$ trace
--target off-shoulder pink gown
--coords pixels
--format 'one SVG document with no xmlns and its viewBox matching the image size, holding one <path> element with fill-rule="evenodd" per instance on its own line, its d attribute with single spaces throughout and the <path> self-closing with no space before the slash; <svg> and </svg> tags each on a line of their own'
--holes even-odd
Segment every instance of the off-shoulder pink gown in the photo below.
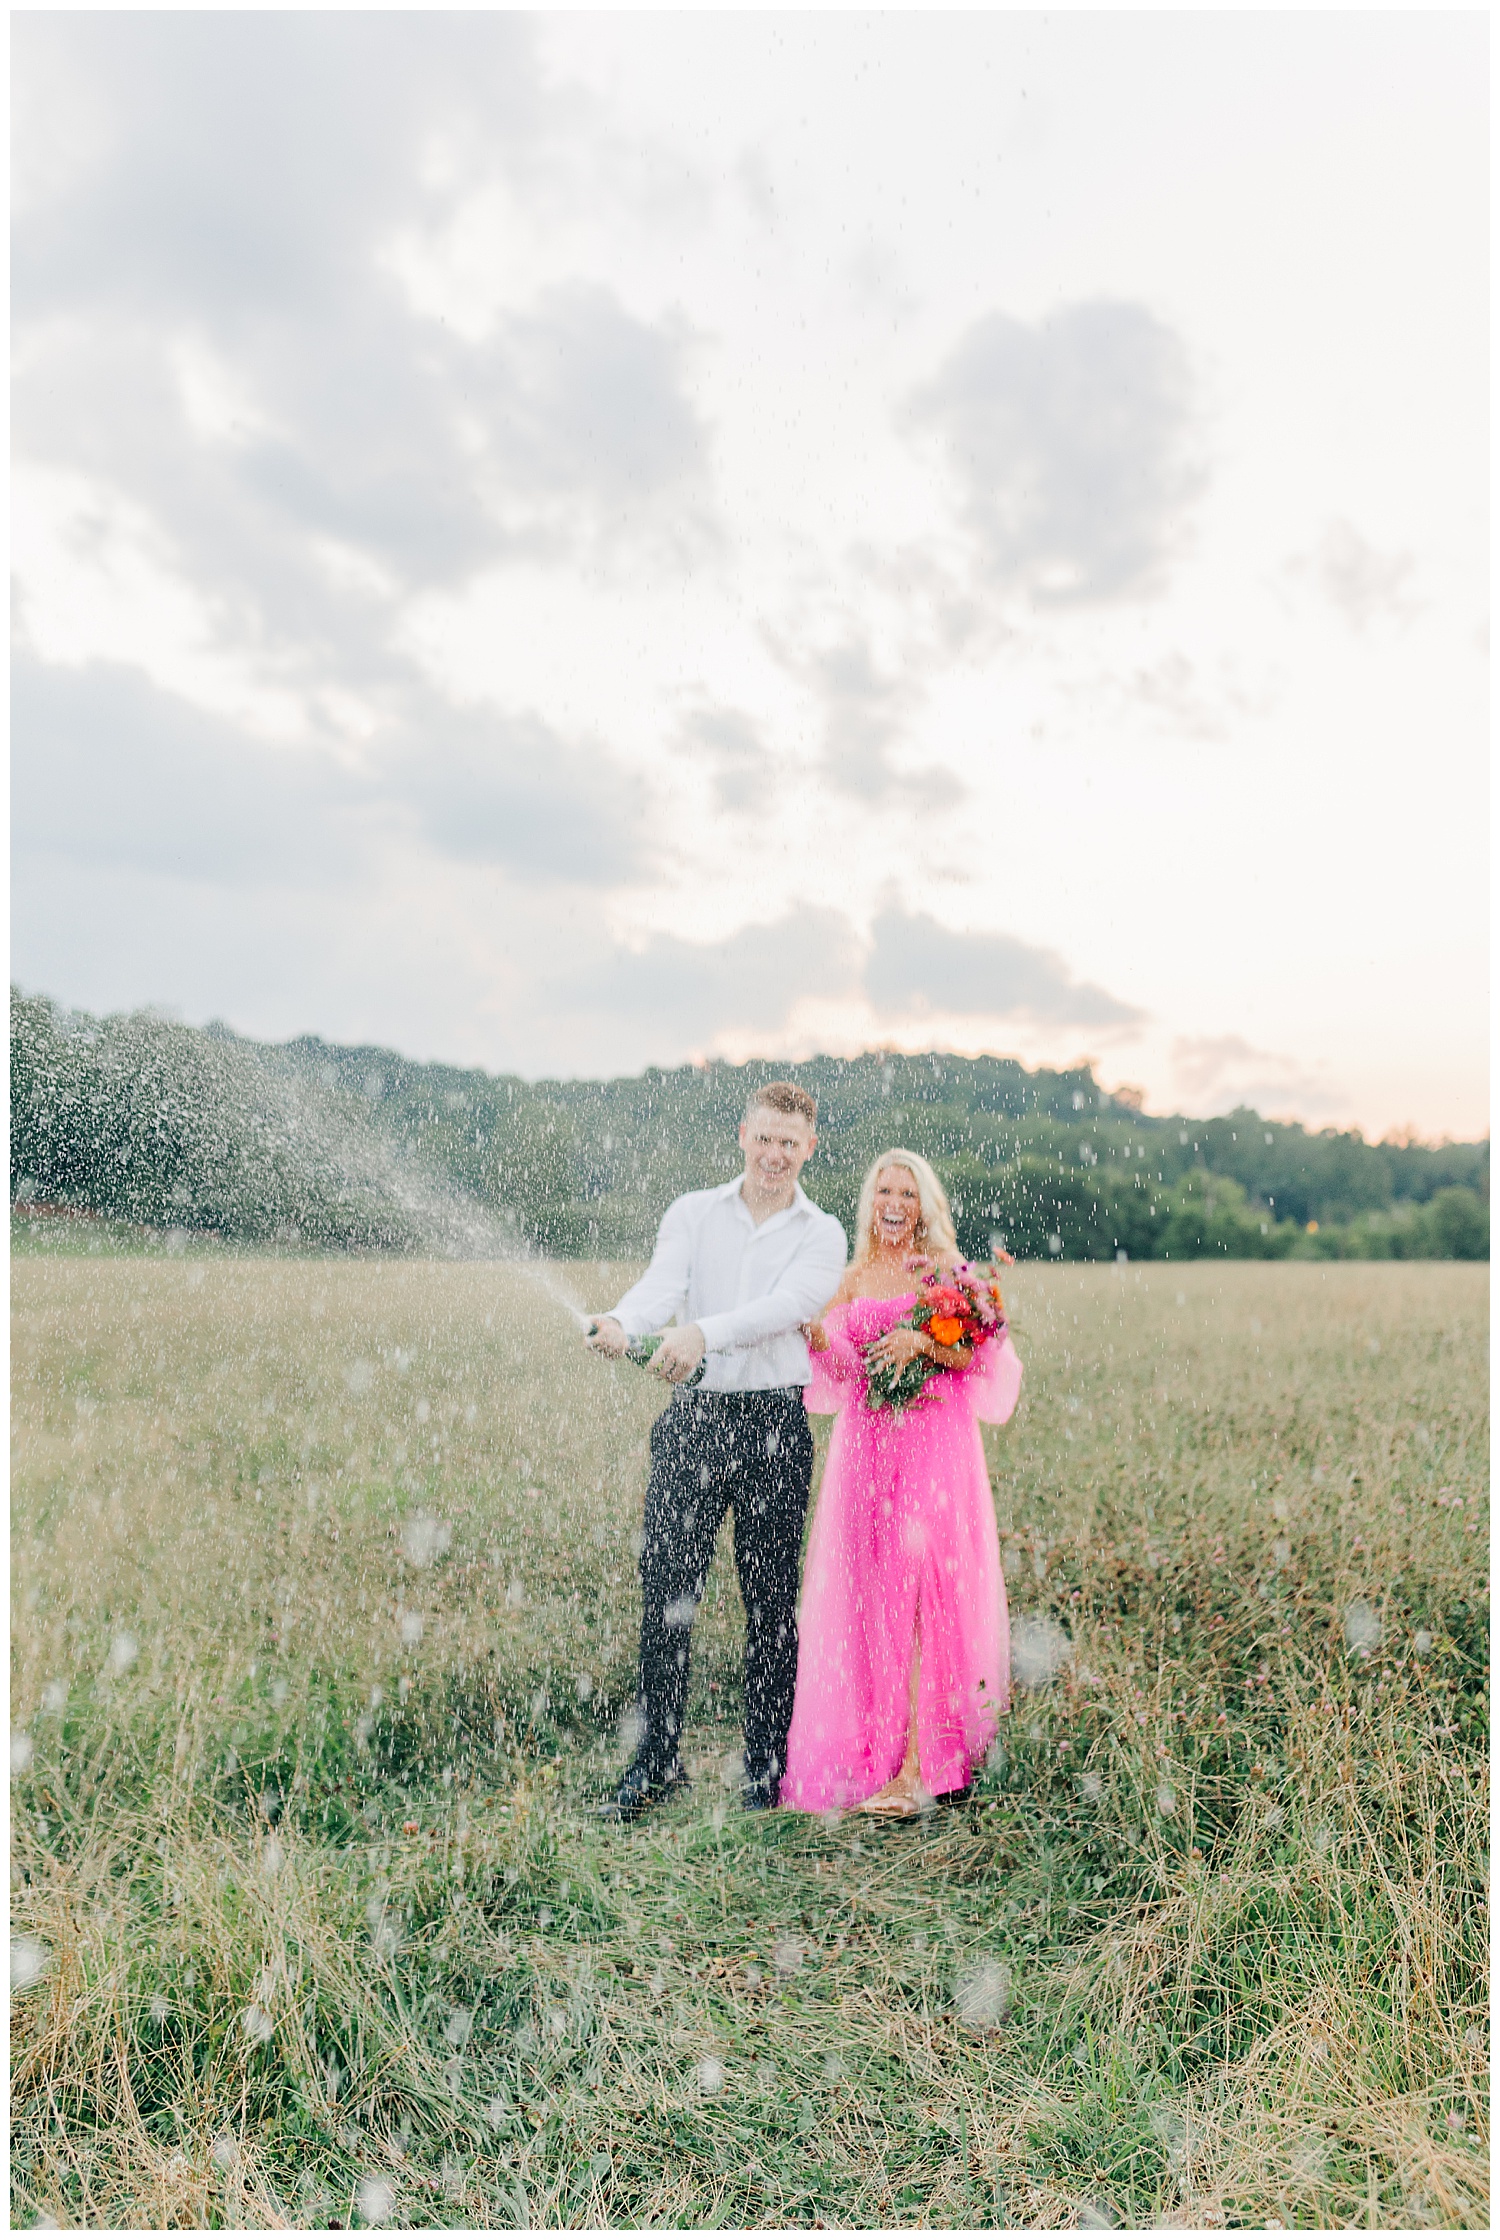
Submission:
<svg viewBox="0 0 1500 2240">
<path fill-rule="evenodd" d="M 800 1611 L 798 1675 L 781 1802 L 810 1812 L 849 1807 L 873 1795 L 900 1771 L 909 1738 L 911 1668 L 921 1626 L 917 1714 L 920 1780 L 933 1796 L 966 1787 L 1009 1703 L 1009 1633 L 995 1513 L 978 1421 L 1005 1422 L 1018 1397 L 1022 1367 L 1006 1331 L 976 1349 L 969 1367 L 935 1376 L 901 1415 L 867 1408 L 862 1348 L 898 1322 L 916 1295 L 856 1300 L 832 1307 L 823 1318 L 829 1346 L 815 1356 L 806 1397 L 810 1412 L 837 1414 L 809 1543 Z"/>
</svg>

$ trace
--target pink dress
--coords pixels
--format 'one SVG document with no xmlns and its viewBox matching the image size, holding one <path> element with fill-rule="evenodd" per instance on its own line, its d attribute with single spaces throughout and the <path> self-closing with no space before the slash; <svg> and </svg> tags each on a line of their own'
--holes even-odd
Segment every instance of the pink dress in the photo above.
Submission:
<svg viewBox="0 0 1500 2240">
<path fill-rule="evenodd" d="M 862 1348 L 899 1321 L 916 1295 L 856 1300 L 831 1307 L 824 1319 L 829 1347 L 816 1355 L 806 1397 L 810 1412 L 837 1414 L 809 1543 L 800 1610 L 798 1676 L 781 1802 L 810 1812 L 849 1807 L 874 1794 L 900 1771 L 909 1737 L 911 1666 L 921 1628 L 917 1716 L 921 1781 L 934 1796 L 967 1786 L 1009 1704 L 1009 1633 L 994 1506 L 978 1421 L 1004 1422 L 1014 1410 L 1023 1372 L 1007 1331 L 977 1349 L 968 1367 L 934 1377 L 901 1415 L 867 1408 Z"/>
</svg>

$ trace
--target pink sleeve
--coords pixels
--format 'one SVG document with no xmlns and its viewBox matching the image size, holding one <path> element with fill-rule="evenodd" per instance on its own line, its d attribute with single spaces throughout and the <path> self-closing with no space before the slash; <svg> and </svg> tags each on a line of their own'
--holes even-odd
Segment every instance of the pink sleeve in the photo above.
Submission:
<svg viewBox="0 0 1500 2240">
<path fill-rule="evenodd" d="M 826 1327 L 828 1343 L 823 1351 L 810 1353 L 812 1376 L 805 1390 L 805 1404 L 810 1413 L 835 1414 L 846 1404 L 851 1392 L 864 1380 L 865 1368 L 861 1350 L 843 1334 Z"/>
<path fill-rule="evenodd" d="M 1022 1381 L 1022 1366 L 1007 1329 L 999 1337 L 978 1348 L 970 1369 L 965 1373 L 969 1384 L 976 1416 L 983 1421 L 1002 1423 L 1009 1419 L 1016 1405 Z"/>
</svg>

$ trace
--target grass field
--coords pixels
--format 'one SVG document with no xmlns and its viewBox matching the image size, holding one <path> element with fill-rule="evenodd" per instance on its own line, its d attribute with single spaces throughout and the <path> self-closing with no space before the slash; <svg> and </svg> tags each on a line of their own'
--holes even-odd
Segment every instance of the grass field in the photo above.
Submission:
<svg viewBox="0 0 1500 2240">
<path fill-rule="evenodd" d="M 632 1683 L 644 1436 L 662 1395 L 637 1371 L 590 1360 L 544 1289 L 509 1267 L 195 1256 L 21 1255 L 13 1265 L 13 2219 L 116 2225 L 1486 2225 L 1486 1269 L 1437 1265 L 1017 1267 L 1008 1286 L 1028 1383 L 1014 1422 L 988 1436 L 1013 1614 L 1064 1629 L 1071 1649 L 1050 1683 L 1022 1693 L 973 1806 L 907 1829 L 736 1810 L 738 1608 L 723 1549 L 695 1637 L 691 1799 L 626 1834 L 593 1823 Z M 557 1270 L 586 1304 L 608 1299 L 619 1271 Z"/>
</svg>

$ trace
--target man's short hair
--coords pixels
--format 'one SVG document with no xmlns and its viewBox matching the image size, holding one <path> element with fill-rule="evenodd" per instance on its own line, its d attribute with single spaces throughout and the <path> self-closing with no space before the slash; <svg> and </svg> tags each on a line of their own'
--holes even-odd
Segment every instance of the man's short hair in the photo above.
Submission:
<svg viewBox="0 0 1500 2240">
<path fill-rule="evenodd" d="M 744 1118 L 747 1123 L 758 1109 L 765 1108 L 787 1116 L 799 1115 L 813 1130 L 816 1126 L 817 1108 L 815 1099 L 803 1088 L 785 1081 L 774 1081 L 763 1085 L 752 1091 L 747 1101 Z"/>
</svg>

